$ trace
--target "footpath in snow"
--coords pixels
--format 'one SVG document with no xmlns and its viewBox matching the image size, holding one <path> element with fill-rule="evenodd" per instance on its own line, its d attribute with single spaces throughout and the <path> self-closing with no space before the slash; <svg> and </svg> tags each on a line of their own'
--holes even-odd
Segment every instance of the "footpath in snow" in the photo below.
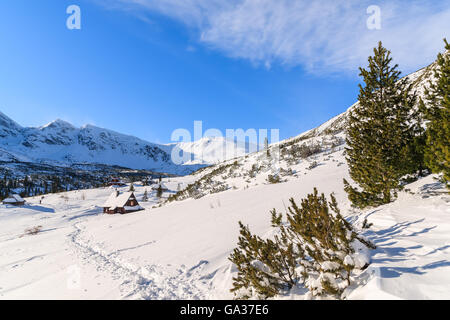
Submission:
<svg viewBox="0 0 450 320">
<path fill-rule="evenodd" d="M 372 253 L 372 264 L 355 280 L 360 286 L 349 295 L 348 299 L 450 299 L 450 199 L 432 175 L 407 186 L 395 202 L 372 210 L 357 212 L 351 209 L 342 186 L 342 178 L 348 178 L 347 168 L 336 161 L 330 161 L 297 178 L 278 184 L 262 184 L 249 188 L 240 187 L 201 198 L 174 202 L 155 209 L 157 198 L 151 195 L 149 202 L 139 203 L 147 210 L 125 215 L 103 215 L 101 205 L 113 190 L 106 188 L 47 195 L 40 205 L 38 198 L 27 199 L 29 204 L 21 209 L 0 204 L 0 299 L 192 299 L 233 298 L 229 291 L 235 269 L 228 260 L 229 254 L 236 245 L 239 231 L 238 220 L 248 224 L 253 232 L 265 236 L 271 233 L 269 209 L 276 208 L 282 212 L 289 198 L 300 199 L 310 193 L 314 187 L 327 194 L 335 192 L 342 211 L 353 224 L 360 226 L 365 218 L 373 225 L 363 233 L 378 246 Z M 175 191 L 179 183 L 189 183 L 190 176 L 164 182 Z M 42 225 L 42 231 L 36 235 L 24 235 L 24 229 Z M 136 197 L 141 199 L 146 187 L 136 185 Z M 300 295 L 293 294 L 287 298 L 303 299 Z"/>
</svg>

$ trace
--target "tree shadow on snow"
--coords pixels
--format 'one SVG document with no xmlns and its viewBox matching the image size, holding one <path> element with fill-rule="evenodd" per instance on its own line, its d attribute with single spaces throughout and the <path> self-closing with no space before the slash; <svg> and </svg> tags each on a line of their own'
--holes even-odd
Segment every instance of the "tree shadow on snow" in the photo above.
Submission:
<svg viewBox="0 0 450 320">
<path fill-rule="evenodd" d="M 406 229 L 411 226 L 422 222 L 426 219 L 424 218 L 415 221 L 398 223 L 394 225 L 382 230 L 376 231 L 369 230 L 365 232 L 377 246 L 387 241 L 393 241 L 396 237 L 398 238 L 411 237 L 426 233 L 437 227 L 438 226 L 434 226 L 429 228 L 425 228 L 421 231 L 405 234 Z"/>
<path fill-rule="evenodd" d="M 438 227 L 436 226 L 424 228 L 419 231 L 414 231 L 408 230 L 408 228 L 424 221 L 424 218 L 416 221 L 398 223 L 385 229 L 377 231 L 368 230 L 366 234 L 377 247 L 374 252 L 375 255 L 380 252 L 383 256 L 379 258 L 372 258 L 372 262 L 381 264 L 386 263 L 409 261 L 413 261 L 411 258 L 414 250 L 425 248 L 420 244 L 407 247 L 403 246 L 394 247 L 398 242 L 398 240 L 425 234 Z M 420 266 L 407 267 L 401 266 L 384 266 L 380 267 L 381 276 L 384 278 L 393 278 L 398 277 L 405 273 L 415 274 L 420 275 L 425 274 L 427 270 L 450 266 L 450 261 L 446 260 L 440 260 Z M 425 255 L 429 255 L 444 250 L 450 247 L 449 245 L 447 245 L 433 250 Z"/>
<path fill-rule="evenodd" d="M 36 211 L 48 213 L 55 213 L 55 210 L 52 208 L 42 206 L 38 205 L 26 205 L 25 208 Z"/>
<path fill-rule="evenodd" d="M 380 267 L 381 276 L 384 278 L 395 278 L 400 276 L 404 273 L 408 273 L 420 275 L 425 274 L 427 270 L 450 266 L 450 261 L 445 260 L 441 260 L 427 264 L 422 266 L 412 267 Z"/>
<path fill-rule="evenodd" d="M 94 216 L 103 214 L 103 212 L 101 208 L 96 208 L 88 210 L 81 214 L 75 215 L 67 219 L 68 221 L 72 221 L 77 219 L 90 216 Z"/>
</svg>

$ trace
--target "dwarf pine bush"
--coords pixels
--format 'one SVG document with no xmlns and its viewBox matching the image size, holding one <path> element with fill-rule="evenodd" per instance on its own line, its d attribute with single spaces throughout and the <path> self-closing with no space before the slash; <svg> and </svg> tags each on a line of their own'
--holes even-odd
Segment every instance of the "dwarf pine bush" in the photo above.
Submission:
<svg viewBox="0 0 450 320">
<path fill-rule="evenodd" d="M 252 297 L 266 299 L 288 291 L 295 286 L 302 286 L 308 289 L 309 293 L 314 296 L 325 295 L 340 298 L 345 289 L 351 284 L 351 276 L 354 269 L 362 269 L 367 267 L 368 261 L 357 250 L 363 247 L 374 248 L 374 245 L 360 237 L 350 224 L 341 215 L 335 198 L 332 194 L 329 203 L 324 194 L 319 195 L 316 188 L 314 192 L 301 201 L 300 207 L 292 198 L 285 217 L 275 210 L 271 211 L 272 217 L 272 226 L 276 228 L 277 234 L 271 239 L 263 239 L 251 233 L 248 227 L 240 223 L 240 235 L 237 248 L 235 248 L 229 259 L 236 265 L 238 271 L 237 276 L 233 278 L 233 286 L 231 290 L 238 299 L 248 299 Z"/>
<path fill-rule="evenodd" d="M 280 176 L 276 174 L 272 175 L 268 175 L 268 178 L 267 179 L 268 183 L 273 184 L 281 183 L 282 182 Z"/>
</svg>

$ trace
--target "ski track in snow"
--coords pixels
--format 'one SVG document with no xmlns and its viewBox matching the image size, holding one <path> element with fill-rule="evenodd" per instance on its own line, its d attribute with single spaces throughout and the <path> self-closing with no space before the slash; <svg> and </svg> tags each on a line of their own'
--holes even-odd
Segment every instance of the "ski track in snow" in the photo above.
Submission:
<svg viewBox="0 0 450 320">
<path fill-rule="evenodd" d="M 183 265 L 177 269 L 175 275 L 169 272 L 164 266 L 154 265 L 139 267 L 121 259 L 119 253 L 126 250 L 131 250 L 136 248 L 128 248 L 118 250 L 108 253 L 101 249 L 98 245 L 94 245 L 89 241 L 83 240 L 82 236 L 82 229 L 78 226 L 83 222 L 78 222 L 73 225 L 75 231 L 69 235 L 69 240 L 71 244 L 78 252 L 84 263 L 95 263 L 98 271 L 110 273 L 114 279 L 121 279 L 122 282 L 120 290 L 123 294 L 122 298 L 127 299 L 162 300 L 189 299 L 205 299 L 205 291 L 198 288 L 196 283 L 206 284 L 201 275 L 202 266 L 208 262 L 203 260 L 197 265 L 189 269 Z M 139 246 L 140 247 L 153 243 L 153 241 Z"/>
<path fill-rule="evenodd" d="M 335 190 L 343 210 L 352 224 L 361 225 L 365 218 L 374 225 L 362 231 L 364 235 L 378 246 L 371 253 L 371 265 L 355 277 L 353 291 L 349 292 L 348 299 L 425 299 L 448 298 L 450 278 L 449 205 L 450 199 L 435 182 L 432 175 L 407 186 L 414 192 L 400 192 L 397 200 L 390 204 L 361 212 L 350 208 L 341 186 L 337 184 L 346 174 L 346 166 L 338 166 L 343 154 L 337 153 L 332 161 L 326 161 L 329 155 L 317 159 L 322 165 L 304 175 L 282 184 L 263 184 L 242 190 L 231 190 L 197 199 L 177 202 L 153 209 L 156 198 L 142 204 L 147 210 L 129 215 L 104 215 L 99 207 L 112 191 L 108 189 L 95 189 L 83 192 L 87 200 L 80 200 L 80 191 L 68 192 L 70 206 L 58 194 L 46 196 L 44 203 L 38 206 L 39 199 L 29 199 L 28 206 L 21 208 L 1 207 L 0 276 L 9 271 L 10 279 L 0 279 L 0 298 L 23 297 L 36 298 L 38 293 L 48 291 L 48 298 L 103 299 L 144 299 L 153 300 L 231 298 L 229 292 L 234 271 L 227 257 L 236 244 L 239 232 L 237 222 L 242 220 L 260 235 L 270 235 L 270 222 L 267 213 L 273 206 L 282 211 L 287 197 L 305 195 L 320 181 L 319 188 L 327 193 Z M 73 292 L 60 284 L 67 281 L 66 268 L 79 264 L 83 280 L 79 291 Z M 19 237 L 24 228 L 43 224 L 43 231 L 36 236 Z M 280 299 L 304 299 L 304 292 L 293 293 Z M 183 177 L 169 182 L 173 189 L 180 182 L 186 183 L 190 178 Z M 145 186 L 136 186 L 136 193 L 140 198 L 145 190 Z M 220 200 L 220 205 L 210 206 Z"/>
</svg>

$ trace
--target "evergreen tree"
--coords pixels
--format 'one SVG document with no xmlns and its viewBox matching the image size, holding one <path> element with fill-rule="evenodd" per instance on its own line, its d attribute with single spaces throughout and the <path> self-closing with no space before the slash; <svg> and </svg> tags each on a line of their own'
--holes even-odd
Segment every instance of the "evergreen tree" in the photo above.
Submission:
<svg viewBox="0 0 450 320">
<path fill-rule="evenodd" d="M 133 183 L 131 183 L 129 190 L 129 192 L 134 192 L 135 190 Z"/>
<path fill-rule="evenodd" d="M 434 73 L 435 83 L 430 81 L 429 86 L 425 92 L 425 97 L 427 104 L 426 108 L 423 101 L 421 101 L 421 108 L 424 112 L 426 120 L 428 120 L 426 134 L 425 160 L 432 172 L 439 173 L 443 173 L 443 181 L 447 184 L 447 188 L 450 188 L 449 182 L 450 180 L 450 79 L 450 45 L 445 38 L 444 40 L 447 52 L 444 54 L 439 54 L 437 60 L 437 68 Z"/>
<path fill-rule="evenodd" d="M 240 235 L 238 244 L 238 248 L 235 248 L 229 259 L 235 264 L 238 270 L 238 275 L 233 280 L 233 287 L 230 291 L 235 293 L 242 299 L 248 299 L 256 295 L 260 298 L 267 298 L 275 296 L 283 289 L 288 290 L 292 288 L 298 281 L 299 277 L 296 272 L 297 262 L 294 248 L 294 244 L 289 242 L 285 234 L 280 237 L 275 237 L 275 240 L 264 240 L 257 236 L 251 234 L 249 228 L 240 222 Z"/>
<path fill-rule="evenodd" d="M 423 162 L 421 154 L 420 141 L 417 137 L 420 133 L 420 120 L 418 112 L 413 112 L 417 94 L 412 93 L 411 86 L 406 79 L 399 80 L 401 72 L 397 70 L 397 65 L 391 66 L 392 59 L 390 53 L 381 43 L 374 50 L 374 56 L 368 57 L 369 66 L 367 70 L 360 67 L 360 74 L 363 78 L 365 86 L 359 85 L 359 105 L 350 111 L 348 120 L 346 157 L 351 178 L 358 184 L 362 191 L 353 187 L 344 179 L 345 188 L 353 205 L 362 208 L 368 206 L 379 205 L 391 202 L 400 186 L 401 178 L 406 174 L 415 172 L 421 167 Z"/>
<path fill-rule="evenodd" d="M 350 285 L 350 277 L 353 270 L 368 267 L 356 262 L 362 260 L 355 257 L 360 253 L 354 248 L 366 246 L 375 249 L 374 245 L 360 237 L 349 223 L 341 215 L 335 198 L 332 194 L 329 203 L 324 194 L 319 195 L 316 188 L 313 193 L 302 199 L 300 207 L 292 198 L 286 216 L 286 222 L 283 222 L 283 215 L 279 214 L 275 210 L 271 211 L 272 217 L 272 225 L 277 231 L 273 239 L 265 240 L 251 233 L 249 228 L 240 223 L 240 235 L 238 245 L 229 258 L 236 266 L 238 271 L 237 276 L 233 278 L 233 287 L 231 291 L 235 293 L 238 298 L 267 298 L 272 297 L 297 285 L 304 285 L 312 295 L 330 295 L 340 298 L 344 289 Z"/>
<path fill-rule="evenodd" d="M 148 194 L 147 190 L 145 190 L 143 196 L 142 200 L 143 202 L 147 202 L 148 200 Z"/>
<path fill-rule="evenodd" d="M 163 189 L 161 184 L 160 183 L 157 189 L 157 197 L 160 198 L 162 197 L 163 193 Z"/>
</svg>

